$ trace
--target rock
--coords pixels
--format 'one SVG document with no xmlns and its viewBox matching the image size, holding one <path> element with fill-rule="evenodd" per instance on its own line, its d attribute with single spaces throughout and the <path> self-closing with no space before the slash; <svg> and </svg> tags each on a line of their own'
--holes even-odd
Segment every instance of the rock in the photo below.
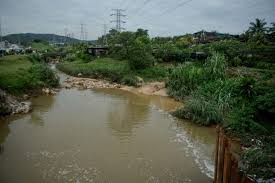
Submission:
<svg viewBox="0 0 275 183">
<path fill-rule="evenodd" d="M 30 98 L 30 96 L 26 94 L 24 94 L 23 97 L 24 100 L 26 100 Z"/>
<path fill-rule="evenodd" d="M 2 115 L 6 115 L 20 113 L 27 113 L 31 111 L 31 102 L 20 102 L 13 97 L 14 96 L 9 95 L 5 92 L 2 90 L 0 90 L 0 116 Z"/>
<path fill-rule="evenodd" d="M 50 89 L 48 88 L 43 88 L 42 91 L 43 93 L 48 94 L 50 93 Z"/>
<path fill-rule="evenodd" d="M 53 95 L 57 93 L 54 89 L 47 88 L 43 88 L 42 91 L 44 93 L 48 95 Z"/>
<path fill-rule="evenodd" d="M 78 77 L 82 76 L 82 73 L 78 73 Z"/>
</svg>

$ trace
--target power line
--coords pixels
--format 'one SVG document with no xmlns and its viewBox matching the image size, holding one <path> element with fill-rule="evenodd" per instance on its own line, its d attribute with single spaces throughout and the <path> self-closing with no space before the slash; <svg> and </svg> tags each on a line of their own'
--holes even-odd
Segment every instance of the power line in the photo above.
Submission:
<svg viewBox="0 0 275 183">
<path fill-rule="evenodd" d="M 157 16 L 159 17 L 171 12 L 172 11 L 174 11 L 179 8 L 184 6 L 194 0 L 186 0 L 186 1 L 178 3 L 177 5 L 172 8 L 170 8 L 166 10 Z M 142 22 L 148 22 L 149 20 L 149 22 L 153 20 L 152 18 L 150 19 L 148 19 Z M 138 26 L 141 24 L 136 24 L 133 26 Z"/>
<path fill-rule="evenodd" d="M 172 11 L 174 11 L 179 8 L 183 6 L 192 1 L 194 0 L 188 0 L 183 2 L 182 2 L 178 4 L 176 4 L 178 5 L 173 8 L 169 9 L 168 9 L 158 16 L 162 16 Z"/>
<path fill-rule="evenodd" d="M 110 21 L 113 22 L 117 23 L 116 24 L 116 25 L 115 29 L 119 32 L 121 32 L 121 30 L 125 30 L 126 29 L 122 27 L 122 24 L 127 23 L 121 19 L 123 18 L 121 17 L 125 17 L 127 16 L 121 13 L 126 10 L 120 9 L 111 9 L 116 12 L 110 15 L 113 16 L 115 16 L 115 20 Z"/>
</svg>

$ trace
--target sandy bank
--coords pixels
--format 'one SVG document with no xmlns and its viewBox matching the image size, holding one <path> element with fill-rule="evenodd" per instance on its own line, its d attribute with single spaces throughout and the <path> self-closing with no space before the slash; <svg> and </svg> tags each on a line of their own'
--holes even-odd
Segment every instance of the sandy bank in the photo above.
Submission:
<svg viewBox="0 0 275 183">
<path fill-rule="evenodd" d="M 116 88 L 131 92 L 144 94 L 149 95 L 168 96 L 166 91 L 165 84 L 164 82 L 154 82 L 143 84 L 142 86 L 138 87 L 133 87 L 110 82 L 105 80 L 98 79 L 84 78 L 80 78 L 76 77 L 68 76 L 62 85 L 62 87 L 67 88 L 76 88 L 83 89 L 102 88 Z"/>
</svg>

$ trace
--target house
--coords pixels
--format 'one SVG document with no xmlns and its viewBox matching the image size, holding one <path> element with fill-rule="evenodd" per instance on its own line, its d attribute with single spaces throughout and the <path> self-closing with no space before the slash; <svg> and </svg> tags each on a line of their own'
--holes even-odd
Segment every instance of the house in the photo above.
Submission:
<svg viewBox="0 0 275 183">
<path fill-rule="evenodd" d="M 99 56 L 104 56 L 108 54 L 108 47 L 89 47 L 86 49 L 86 53 L 92 56 L 101 57 Z"/>
</svg>

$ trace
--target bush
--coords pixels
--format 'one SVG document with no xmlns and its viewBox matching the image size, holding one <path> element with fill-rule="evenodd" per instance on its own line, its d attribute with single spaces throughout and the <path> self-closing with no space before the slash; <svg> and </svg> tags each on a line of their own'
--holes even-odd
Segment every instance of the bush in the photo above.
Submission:
<svg viewBox="0 0 275 183">
<path fill-rule="evenodd" d="M 36 53 L 32 53 L 32 54 L 28 56 L 28 59 L 33 63 L 39 63 L 43 61 L 40 55 Z"/>
<path fill-rule="evenodd" d="M 131 69 L 136 70 L 145 69 L 145 68 L 153 66 L 154 60 L 154 59 L 152 55 L 152 51 L 151 47 L 150 40 L 148 37 L 144 37 L 138 37 L 131 46 L 129 52 L 129 65 Z"/>
<path fill-rule="evenodd" d="M 54 87 L 58 86 L 59 82 L 58 78 L 52 70 L 45 64 L 36 64 L 27 69 L 21 69 L 14 73 L 6 75 L 3 75 L 0 79 L 0 87 L 4 89 L 10 93 L 15 94 L 21 94 L 28 91 L 41 88 L 44 87 Z"/>
<path fill-rule="evenodd" d="M 36 64 L 32 66 L 28 71 L 33 78 L 35 82 L 36 79 L 37 83 L 38 84 L 40 84 L 41 87 L 55 87 L 59 85 L 59 79 L 55 73 L 45 64 Z"/>
</svg>

